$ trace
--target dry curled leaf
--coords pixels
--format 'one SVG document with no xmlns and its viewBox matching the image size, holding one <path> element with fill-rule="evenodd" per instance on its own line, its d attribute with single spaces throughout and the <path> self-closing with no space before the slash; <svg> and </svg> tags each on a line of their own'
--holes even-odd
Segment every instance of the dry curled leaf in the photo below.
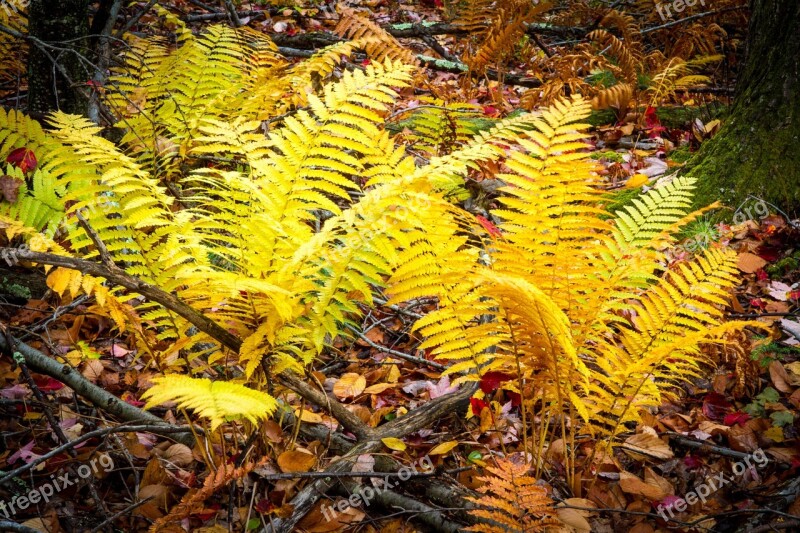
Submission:
<svg viewBox="0 0 800 533">
<path fill-rule="evenodd" d="M 640 452 L 648 457 L 660 459 L 671 459 L 674 455 L 668 444 L 666 443 L 653 433 L 647 432 L 643 432 L 629 437 L 625 442 L 625 451 L 630 452 Z"/>
<path fill-rule="evenodd" d="M 277 459 L 278 465 L 282 472 L 307 472 L 313 467 L 316 462 L 316 457 L 308 453 L 297 450 L 290 451 L 286 451 L 280 454 Z"/>
</svg>

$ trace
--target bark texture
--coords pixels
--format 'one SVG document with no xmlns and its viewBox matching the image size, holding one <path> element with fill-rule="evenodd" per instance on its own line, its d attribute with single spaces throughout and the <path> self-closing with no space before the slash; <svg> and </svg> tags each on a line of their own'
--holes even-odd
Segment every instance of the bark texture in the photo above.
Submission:
<svg viewBox="0 0 800 533">
<path fill-rule="evenodd" d="M 689 162 L 685 171 L 699 180 L 697 203 L 704 205 L 721 198 L 727 205 L 737 208 L 751 196 L 771 202 L 795 216 L 800 214 L 800 3 L 796 0 L 751 0 L 752 14 L 747 41 L 746 61 L 740 77 L 730 114 L 718 135 L 704 145 L 695 157 Z"/>
<path fill-rule="evenodd" d="M 78 54 L 86 55 L 88 28 L 88 0 L 31 0 L 28 8 L 30 47 L 28 71 L 29 83 L 28 108 L 30 112 L 43 114 L 56 109 L 70 113 L 84 114 L 86 110 L 86 100 L 79 91 L 81 87 L 90 77 Z"/>
</svg>

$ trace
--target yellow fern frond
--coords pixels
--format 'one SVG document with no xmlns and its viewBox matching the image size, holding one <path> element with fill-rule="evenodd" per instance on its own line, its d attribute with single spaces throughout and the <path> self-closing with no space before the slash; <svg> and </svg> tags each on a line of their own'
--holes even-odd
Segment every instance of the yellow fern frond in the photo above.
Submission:
<svg viewBox="0 0 800 533">
<path fill-rule="evenodd" d="M 234 383 L 195 378 L 179 375 L 168 375 L 152 379 L 154 386 L 143 393 L 142 398 L 148 400 L 145 409 L 167 402 L 176 402 L 179 407 L 191 409 L 201 416 L 208 419 L 213 431 L 226 420 L 247 419 L 254 424 L 269 417 L 277 407 L 277 401 L 269 395 Z"/>
</svg>

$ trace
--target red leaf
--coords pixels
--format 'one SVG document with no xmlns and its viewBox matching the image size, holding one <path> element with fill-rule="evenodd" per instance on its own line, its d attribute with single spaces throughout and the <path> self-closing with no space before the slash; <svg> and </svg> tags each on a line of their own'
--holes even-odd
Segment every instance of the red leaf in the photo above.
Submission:
<svg viewBox="0 0 800 533">
<path fill-rule="evenodd" d="M 702 409 L 704 415 L 708 418 L 713 420 L 717 420 L 721 419 L 730 412 L 733 406 L 721 394 L 714 392 L 709 392 L 704 399 Z"/>
<path fill-rule="evenodd" d="M 727 414 L 724 418 L 723 423 L 725 425 L 731 426 L 736 425 L 742 425 L 748 421 L 751 417 L 746 413 L 739 411 Z"/>
<path fill-rule="evenodd" d="M 490 221 L 486 218 L 480 215 L 476 215 L 476 218 L 481 225 L 492 237 L 497 238 L 502 237 L 502 232 Z"/>
<path fill-rule="evenodd" d="M 255 510 L 261 514 L 267 514 L 274 510 L 274 506 L 269 500 L 261 498 L 255 505 Z"/>
<path fill-rule="evenodd" d="M 662 132 L 666 131 L 666 128 L 662 126 L 656 112 L 656 108 L 652 106 L 648 106 L 644 115 L 646 128 L 649 132 L 649 137 L 652 138 L 658 137 Z"/>
<path fill-rule="evenodd" d="M 470 403 L 472 410 L 473 414 L 480 414 L 483 408 L 489 407 L 489 404 L 485 401 L 481 399 L 475 398 L 474 397 L 470 399 Z"/>
<path fill-rule="evenodd" d="M 146 402 L 136 399 L 136 397 L 128 392 L 123 394 L 122 399 L 127 403 L 136 407 L 140 407 L 146 404 L 144 403 Z"/>
<path fill-rule="evenodd" d="M 787 298 L 791 300 L 800 300 L 800 290 L 794 290 L 787 293 Z"/>
<path fill-rule="evenodd" d="M 480 385 L 481 390 L 486 394 L 492 392 L 498 388 L 500 384 L 513 378 L 511 375 L 495 371 L 486 372 L 481 378 Z"/>
<path fill-rule="evenodd" d="M 483 106 L 483 111 L 485 115 L 492 117 L 496 117 L 500 115 L 500 113 L 498 109 L 493 106 L 489 105 L 485 106 Z"/>
<path fill-rule="evenodd" d="M 774 246 L 762 245 L 757 250 L 757 255 L 763 259 L 768 262 L 773 262 L 778 260 L 781 255 L 781 251 L 778 247 Z"/>
<path fill-rule="evenodd" d="M 24 147 L 13 150 L 7 157 L 5 161 L 21 169 L 23 173 L 27 173 L 35 169 L 38 163 L 34 153 L 30 150 Z"/>
<path fill-rule="evenodd" d="M 702 462 L 696 457 L 691 455 L 687 455 L 683 460 L 684 465 L 690 470 L 698 468 L 702 466 Z"/>
<path fill-rule="evenodd" d="M 218 504 L 212 504 L 199 512 L 192 514 L 195 516 L 202 520 L 202 521 L 206 521 L 211 519 L 217 515 L 217 513 L 222 507 Z"/>
<path fill-rule="evenodd" d="M 519 406 L 521 403 L 521 395 L 518 393 L 511 391 L 506 391 L 508 390 L 504 391 L 506 395 L 511 401 L 513 407 Z"/>
<path fill-rule="evenodd" d="M 765 309 L 767 305 L 767 303 L 763 300 L 759 298 L 754 298 L 749 301 L 751 306 L 757 309 Z"/>
<path fill-rule="evenodd" d="M 654 502 L 652 505 L 658 509 L 664 509 L 668 510 L 679 501 L 683 501 L 683 499 L 678 496 L 672 495 L 668 495 L 662 500 L 658 502 Z"/>
<path fill-rule="evenodd" d="M 758 281 L 765 281 L 769 279 L 769 276 L 763 268 L 756 271 L 756 276 Z"/>
<path fill-rule="evenodd" d="M 42 391 L 47 392 L 51 392 L 59 390 L 65 387 L 63 383 L 51 377 L 46 377 L 35 377 L 34 380 L 38 388 Z"/>
</svg>

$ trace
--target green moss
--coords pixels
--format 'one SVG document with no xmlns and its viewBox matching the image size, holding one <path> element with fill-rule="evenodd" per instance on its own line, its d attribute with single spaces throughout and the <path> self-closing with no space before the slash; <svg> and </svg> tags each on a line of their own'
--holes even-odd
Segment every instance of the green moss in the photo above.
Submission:
<svg viewBox="0 0 800 533">
<path fill-rule="evenodd" d="M 616 191 L 609 192 L 604 197 L 606 201 L 604 207 L 606 211 L 613 214 L 613 213 L 622 209 L 626 205 L 630 204 L 634 198 L 640 197 L 641 192 L 641 188 L 636 188 L 630 189 L 624 188 Z"/>
<path fill-rule="evenodd" d="M 695 119 L 699 119 L 704 123 L 710 122 L 711 120 L 724 118 L 728 110 L 727 106 L 720 103 L 708 106 L 663 106 L 657 108 L 656 113 L 660 121 L 665 127 L 674 128 L 688 128 Z"/>
<path fill-rule="evenodd" d="M 791 272 L 800 269 L 800 251 L 797 251 L 790 256 L 783 258 L 776 262 L 765 267 L 765 271 L 769 274 L 771 278 L 781 278 Z"/>
<path fill-rule="evenodd" d="M 671 152 L 668 157 L 673 161 L 677 163 L 684 163 L 688 161 L 693 155 L 687 146 L 683 146 L 678 148 Z"/>
<path fill-rule="evenodd" d="M 608 88 L 617 84 L 618 80 L 610 70 L 595 70 L 586 78 L 586 82 L 594 86 L 601 86 L 604 88 Z"/>
<path fill-rule="evenodd" d="M 624 160 L 621 153 L 611 150 L 606 151 L 601 151 L 593 152 L 590 157 L 594 160 L 604 160 L 623 164 Z"/>
</svg>

